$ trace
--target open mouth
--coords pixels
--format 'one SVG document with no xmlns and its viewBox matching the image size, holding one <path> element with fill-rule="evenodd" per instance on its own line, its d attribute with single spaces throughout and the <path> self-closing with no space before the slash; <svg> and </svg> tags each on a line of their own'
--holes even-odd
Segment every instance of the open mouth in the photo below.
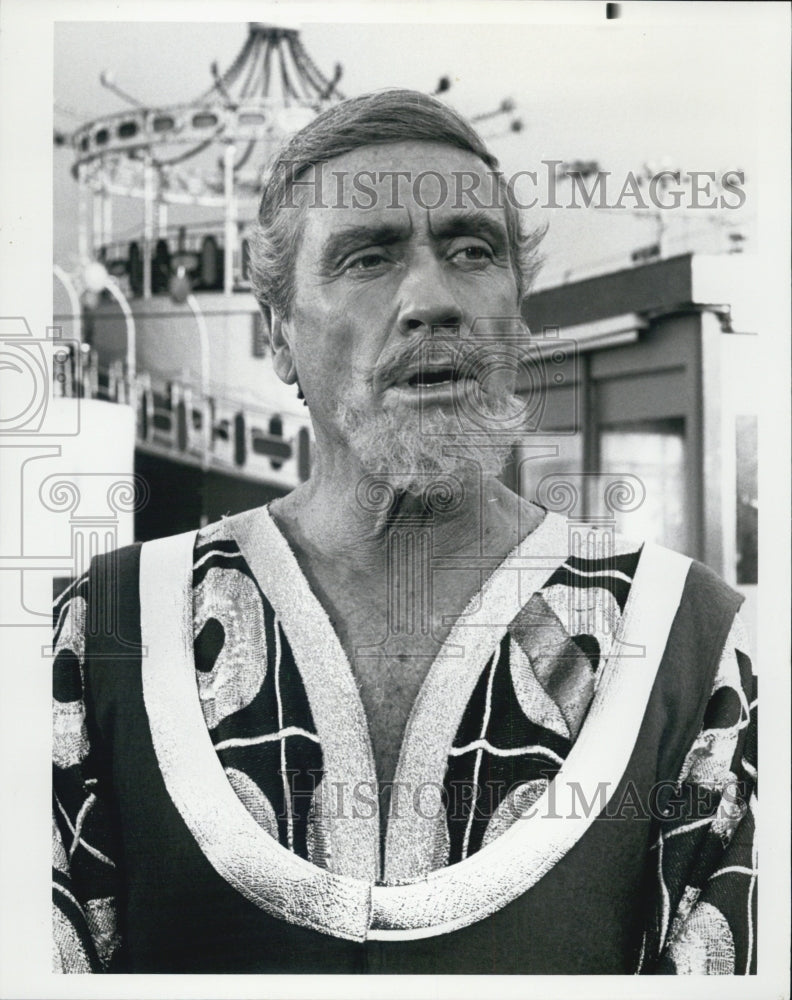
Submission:
<svg viewBox="0 0 792 1000">
<path fill-rule="evenodd" d="M 403 383 L 412 388 L 418 388 L 448 385 L 460 381 L 459 374 L 452 367 L 447 367 L 428 370 L 422 370 L 414 373 Z"/>
</svg>

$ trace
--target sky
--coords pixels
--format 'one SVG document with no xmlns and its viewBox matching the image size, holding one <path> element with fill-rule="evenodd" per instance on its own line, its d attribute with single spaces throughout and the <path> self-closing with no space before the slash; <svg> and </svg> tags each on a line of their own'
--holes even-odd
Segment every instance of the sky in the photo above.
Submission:
<svg viewBox="0 0 792 1000">
<path fill-rule="evenodd" d="M 615 202 L 629 171 L 639 172 L 645 162 L 671 165 L 685 172 L 745 170 L 746 202 L 740 209 L 718 213 L 690 210 L 663 213 L 670 247 L 692 241 L 704 250 L 722 244 L 724 225 L 751 234 L 754 215 L 752 194 L 757 178 L 757 111 L 760 100 L 762 52 L 744 15 L 731 22 L 716 5 L 690 3 L 656 24 L 604 19 L 604 4 L 588 4 L 586 24 L 322 23 L 289 18 L 289 4 L 262 5 L 262 18 L 298 27 L 310 56 L 329 77 L 337 61 L 343 64 L 342 91 L 352 95 L 389 86 L 406 86 L 430 92 L 443 74 L 453 81 L 447 100 L 470 117 L 493 109 L 511 97 L 524 129 L 509 133 L 506 118 L 484 123 L 480 128 L 507 173 L 536 168 L 541 160 L 594 160 L 610 172 L 608 202 Z M 102 22 L 58 22 L 54 35 L 55 127 L 67 132 L 85 121 L 126 108 L 122 100 L 99 84 L 101 70 L 111 70 L 118 85 L 143 103 L 158 106 L 188 101 L 211 85 L 210 64 L 216 60 L 222 72 L 232 61 L 247 35 L 247 23 Z M 654 241 L 655 219 L 629 210 L 635 202 L 627 197 L 624 210 L 569 209 L 568 187 L 562 190 L 561 209 L 533 210 L 530 222 L 549 222 L 544 283 L 626 263 L 630 251 Z M 55 259 L 67 266 L 76 262 L 76 185 L 71 175 L 72 151 L 63 147 L 54 151 Z M 115 235 L 124 236 L 139 226 L 143 207 L 129 202 L 114 208 Z"/>
</svg>

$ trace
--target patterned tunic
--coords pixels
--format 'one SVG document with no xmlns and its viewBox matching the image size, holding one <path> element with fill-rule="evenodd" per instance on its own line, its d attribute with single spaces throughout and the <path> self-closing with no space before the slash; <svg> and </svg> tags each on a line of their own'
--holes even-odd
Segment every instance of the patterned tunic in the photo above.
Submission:
<svg viewBox="0 0 792 1000">
<path fill-rule="evenodd" d="M 756 856 L 753 844 L 756 775 L 755 684 L 734 597 L 702 567 L 682 568 L 684 588 L 644 695 L 624 693 L 651 657 L 635 622 L 652 598 L 646 548 L 595 530 L 571 551 L 566 524 L 552 514 L 487 581 L 438 652 L 408 722 L 387 816 L 382 816 L 366 722 L 351 670 L 330 624 L 272 519 L 263 511 L 221 521 L 188 540 L 191 567 L 186 610 L 164 600 L 150 612 L 174 635 L 186 611 L 183 679 L 155 632 L 139 631 L 138 595 L 117 567 L 140 559 L 140 547 L 96 566 L 61 595 L 55 606 L 53 826 L 55 966 L 62 971 L 260 971 L 755 973 Z M 707 589 L 705 608 L 713 635 L 702 640 L 687 596 Z M 99 594 L 123 612 L 103 624 Z M 153 578 L 142 556 L 139 598 Z M 251 963 L 249 943 L 269 940 Z M 624 758 L 622 765 L 608 763 L 613 746 Z"/>
</svg>

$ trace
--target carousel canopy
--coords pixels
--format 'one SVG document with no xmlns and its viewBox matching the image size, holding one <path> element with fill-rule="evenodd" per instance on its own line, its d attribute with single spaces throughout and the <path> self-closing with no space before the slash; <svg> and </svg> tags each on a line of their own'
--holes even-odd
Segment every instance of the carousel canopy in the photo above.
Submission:
<svg viewBox="0 0 792 1000">
<path fill-rule="evenodd" d="M 326 77 L 309 56 L 296 29 L 251 22 L 246 41 L 229 67 L 222 74 L 215 63 L 211 67 L 213 82 L 209 88 L 190 103 L 155 107 L 139 106 L 91 121 L 80 127 L 68 138 L 75 152 L 74 176 L 93 190 L 105 194 L 146 198 L 145 168 L 156 172 L 157 200 L 164 203 L 221 206 L 225 198 L 223 158 L 217 156 L 219 147 L 234 147 L 234 187 L 236 197 L 255 197 L 259 189 L 261 169 L 272 149 L 286 136 L 303 126 L 326 105 L 343 97 L 337 86 L 341 76 L 341 66 L 337 64 L 332 77 Z M 135 104 L 134 99 L 120 91 L 106 74 L 101 82 Z"/>
</svg>

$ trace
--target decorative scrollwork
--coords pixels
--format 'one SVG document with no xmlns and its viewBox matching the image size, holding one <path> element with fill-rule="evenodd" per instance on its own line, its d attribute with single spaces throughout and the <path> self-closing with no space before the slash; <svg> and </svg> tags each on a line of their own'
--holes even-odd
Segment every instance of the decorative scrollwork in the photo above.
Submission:
<svg viewBox="0 0 792 1000">
<path fill-rule="evenodd" d="M 465 497 L 465 488 L 463 483 L 458 477 L 449 474 L 431 479 L 422 492 L 422 501 L 431 514 L 446 514 L 454 511 L 461 505 Z"/>
<path fill-rule="evenodd" d="M 148 503 L 150 496 L 150 489 L 147 481 L 142 477 L 135 474 L 123 478 L 111 483 L 107 490 L 106 495 L 107 502 L 113 511 L 119 513 L 127 513 L 139 511 Z"/>
<path fill-rule="evenodd" d="M 380 513 L 388 511 L 396 501 L 397 495 L 397 483 L 392 479 L 387 478 L 380 474 L 373 473 L 363 476 L 359 481 L 356 488 L 356 499 L 362 509 L 371 513 Z"/>
<path fill-rule="evenodd" d="M 463 356 L 458 367 L 459 378 L 473 381 L 473 390 L 469 395 L 461 393 L 455 401 L 455 408 L 472 426 L 488 433 L 528 429 L 537 423 L 537 415 L 544 411 L 546 390 L 541 379 L 535 379 L 532 370 L 526 382 L 524 359 L 511 346 L 485 345 Z M 502 399 L 493 408 L 493 398 L 485 389 L 491 380 L 495 385 L 521 382 L 520 397 L 512 396 L 506 401 Z"/>
<path fill-rule="evenodd" d="M 551 474 L 543 477 L 537 485 L 536 492 L 537 502 L 546 509 L 556 513 L 571 514 L 581 499 L 581 493 L 576 483 L 572 481 L 570 477 L 557 474 Z"/>
<path fill-rule="evenodd" d="M 56 512 L 68 511 L 73 512 L 77 509 L 81 499 L 81 492 L 77 482 L 71 479 L 62 478 L 56 475 L 48 477 L 42 482 L 39 491 L 39 498 L 46 509 Z"/>
<path fill-rule="evenodd" d="M 520 389 L 520 397 L 524 401 L 526 430 L 537 430 L 541 425 L 548 399 L 547 373 L 543 358 L 539 353 L 525 351 L 521 357 L 518 378 Z"/>
<path fill-rule="evenodd" d="M 604 500 L 607 507 L 612 513 L 625 513 L 637 510 L 643 503 L 646 497 L 646 490 L 644 484 L 637 476 L 630 474 L 625 474 L 607 484 L 604 493 Z"/>
</svg>

